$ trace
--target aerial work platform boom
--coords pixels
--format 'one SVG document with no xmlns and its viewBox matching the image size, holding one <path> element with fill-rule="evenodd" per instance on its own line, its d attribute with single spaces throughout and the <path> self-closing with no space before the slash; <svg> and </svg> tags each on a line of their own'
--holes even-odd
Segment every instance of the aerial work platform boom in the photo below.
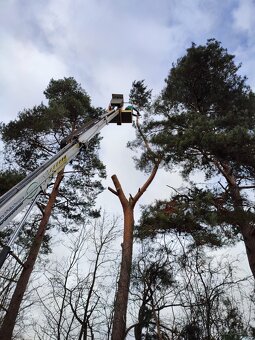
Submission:
<svg viewBox="0 0 255 340">
<path fill-rule="evenodd" d="M 117 94 L 113 94 L 109 107 L 102 116 L 91 121 L 72 133 L 71 135 L 66 138 L 61 145 L 62 147 L 56 155 L 25 178 L 2 196 L 0 198 L 0 230 L 7 226 L 14 217 L 28 205 L 35 202 L 38 195 L 46 190 L 53 177 L 61 171 L 71 160 L 75 158 L 84 144 L 85 144 L 98 133 L 99 133 L 102 128 L 113 120 L 119 125 L 123 122 L 132 123 L 132 110 L 124 110 L 123 108 L 124 102 L 123 95 Z"/>
</svg>

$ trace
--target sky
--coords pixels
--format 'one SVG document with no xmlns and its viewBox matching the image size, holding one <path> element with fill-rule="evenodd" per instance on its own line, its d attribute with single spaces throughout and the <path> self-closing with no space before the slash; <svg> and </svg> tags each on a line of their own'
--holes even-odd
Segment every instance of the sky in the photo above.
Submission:
<svg viewBox="0 0 255 340">
<path fill-rule="evenodd" d="M 50 80 L 73 76 L 91 96 L 92 104 L 97 107 L 107 107 L 113 93 L 123 93 L 126 101 L 133 81 L 143 79 L 155 96 L 161 91 L 172 64 L 183 55 L 192 42 L 205 45 L 207 38 L 217 38 L 230 53 L 235 55 L 237 64 L 242 62 L 241 74 L 248 76 L 248 82 L 255 90 L 255 64 L 254 60 L 255 50 L 255 0 L 118 0 L 0 0 L 0 20 L 1 24 L 0 39 L 0 120 L 6 123 L 17 116 L 18 112 L 39 104 L 45 100 L 43 93 Z M 134 195 L 147 176 L 135 170 L 131 151 L 126 149 L 126 143 L 135 136 L 134 129 L 129 126 L 116 126 L 112 124 L 102 130 L 101 159 L 106 163 L 108 176 L 104 186 L 112 186 L 110 177 L 114 174 L 118 176 L 126 193 Z M 183 184 L 177 172 L 168 173 L 161 171 L 140 202 L 145 205 L 155 199 L 168 196 L 171 192 L 169 185 L 178 188 Z M 98 204 L 108 211 L 121 215 L 121 210 L 116 197 L 106 190 L 100 197 Z"/>
<path fill-rule="evenodd" d="M 51 78 L 59 78 L 72 75 L 85 89 L 91 97 L 95 106 L 107 107 L 112 91 L 128 94 L 133 80 L 145 79 L 147 84 L 157 92 L 161 90 L 172 63 L 179 57 L 183 55 L 192 42 L 203 45 L 208 38 L 216 38 L 243 63 L 243 70 L 249 77 L 251 83 L 255 83 L 255 77 L 253 73 L 253 58 L 255 50 L 254 38 L 255 18 L 254 20 L 255 4 L 253 0 L 135 0 L 36 0 L 0 0 L 0 16 L 1 24 L 0 41 L 1 45 L 0 68 L 1 109 L 0 114 L 1 121 L 15 117 L 18 111 L 44 100 L 43 93 Z"/>
</svg>

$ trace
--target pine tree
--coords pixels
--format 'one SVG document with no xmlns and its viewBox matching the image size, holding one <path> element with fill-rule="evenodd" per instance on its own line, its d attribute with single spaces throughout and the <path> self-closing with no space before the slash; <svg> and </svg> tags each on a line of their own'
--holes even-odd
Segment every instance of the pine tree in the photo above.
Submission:
<svg viewBox="0 0 255 340">
<path fill-rule="evenodd" d="M 213 198 L 221 197 L 223 206 L 229 218 L 225 223 L 239 231 L 244 241 L 251 270 L 255 278 L 255 249 L 254 210 L 250 193 L 254 188 L 255 166 L 255 137 L 254 133 L 255 117 L 255 95 L 247 84 L 247 78 L 239 75 L 240 66 L 235 64 L 233 55 L 229 54 L 218 41 L 210 38 L 205 46 L 197 46 L 193 43 L 184 56 L 173 65 L 166 80 L 166 85 L 156 102 L 145 124 L 144 130 L 149 132 L 151 144 L 163 155 L 166 168 L 181 166 L 184 178 L 192 178 L 192 173 L 200 171 L 208 181 L 213 179 L 215 184 L 210 183 L 204 190 Z M 142 168 L 147 170 L 149 157 L 149 152 L 144 152 L 138 164 Z M 214 210 L 218 215 L 215 219 L 215 225 L 222 227 L 222 223 L 217 222 L 222 216 L 222 212 L 219 208 Z"/>
<path fill-rule="evenodd" d="M 63 140 L 83 124 L 95 118 L 100 114 L 100 110 L 94 109 L 91 105 L 89 96 L 73 78 L 65 78 L 58 80 L 51 80 L 44 94 L 48 100 L 48 105 L 41 104 L 30 109 L 25 110 L 19 114 L 18 118 L 8 124 L 2 124 L 1 128 L 2 138 L 5 144 L 6 162 L 11 162 L 19 171 L 27 173 L 35 169 L 58 151 L 63 144 Z M 98 212 L 93 210 L 95 199 L 102 188 L 99 178 L 105 176 L 105 171 L 104 167 L 98 158 L 98 152 L 100 138 L 95 137 L 85 146 L 81 150 L 78 156 L 66 169 L 66 173 L 62 170 L 57 176 L 51 192 L 41 197 L 39 204 L 42 214 L 36 226 L 35 233 L 28 256 L 14 292 L 0 331 L 0 337 L 4 339 L 11 339 L 12 333 L 21 303 L 32 271 L 43 241 L 47 236 L 46 232 L 49 228 L 49 220 L 52 216 L 52 227 L 57 226 L 65 232 L 73 231 L 77 228 L 76 223 L 82 222 L 88 214 L 98 217 Z"/>
</svg>

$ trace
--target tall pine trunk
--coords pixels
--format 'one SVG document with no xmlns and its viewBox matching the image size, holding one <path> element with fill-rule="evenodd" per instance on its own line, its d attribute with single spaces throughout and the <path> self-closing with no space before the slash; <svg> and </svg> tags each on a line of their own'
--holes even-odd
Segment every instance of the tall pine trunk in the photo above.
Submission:
<svg viewBox="0 0 255 340">
<path fill-rule="evenodd" d="M 0 340 L 11 340 L 16 321 L 23 298 L 32 272 L 41 246 L 43 241 L 49 219 L 58 193 L 58 189 L 60 184 L 63 177 L 63 169 L 58 175 L 55 182 L 50 196 L 47 204 L 44 211 L 43 216 L 29 252 L 26 262 L 24 263 L 24 267 L 18 280 L 13 294 L 7 311 L 0 329 Z"/>
<path fill-rule="evenodd" d="M 236 221 L 240 231 L 242 235 L 246 250 L 248 260 L 251 271 L 254 278 L 255 278 L 255 229 L 253 224 L 246 220 L 246 212 L 244 211 L 243 204 L 243 200 L 239 190 L 238 186 L 235 186 L 231 187 L 231 196 L 233 200 L 233 203 L 236 216 L 237 216 Z"/>
<path fill-rule="evenodd" d="M 233 206 L 235 214 L 236 225 L 237 225 L 242 235 L 246 250 L 248 260 L 251 271 L 254 278 L 255 278 L 255 229 L 253 223 L 247 221 L 246 212 L 244 209 L 244 204 L 239 185 L 238 185 L 236 177 L 233 174 L 232 167 L 226 162 L 220 162 L 215 159 L 214 163 L 217 167 L 228 183 L 230 191 L 230 195 L 233 202 Z"/>
</svg>

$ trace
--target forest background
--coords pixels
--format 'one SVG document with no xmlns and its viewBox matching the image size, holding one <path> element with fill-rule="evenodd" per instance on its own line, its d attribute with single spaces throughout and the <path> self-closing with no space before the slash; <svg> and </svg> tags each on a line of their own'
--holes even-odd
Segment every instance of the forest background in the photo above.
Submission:
<svg viewBox="0 0 255 340">
<path fill-rule="evenodd" d="M 54 1 L 21 4 L 15 1 L 0 4 L 1 8 L 0 14 L 4 29 L 1 33 L 2 50 L 1 57 L 1 106 L 0 119 L 5 122 L 15 118 L 18 112 L 45 100 L 42 95 L 51 78 L 57 79 L 72 75 L 91 96 L 93 105 L 106 107 L 113 92 L 124 93 L 126 99 L 134 79 L 144 79 L 155 95 L 162 89 L 164 80 L 172 63 L 176 61 L 194 41 L 196 44 L 205 43 L 207 39 L 213 37 L 221 41 L 228 51 L 236 56 L 236 63 L 243 62 L 240 74 L 248 76 L 248 83 L 254 88 L 255 78 L 253 70 L 254 37 L 252 34 L 255 24 L 252 14 L 254 10 L 254 1 L 227 1 L 222 4 L 217 1 L 173 2 L 166 1 L 150 2 L 122 2 L 118 4 L 110 1 L 104 2 L 82 2 Z M 101 144 L 100 159 L 106 164 L 108 177 L 104 183 L 105 188 L 111 185 L 110 176 L 115 173 L 120 177 L 123 187 L 133 194 L 145 179 L 145 175 L 135 170 L 131 152 L 125 146 L 127 141 L 132 139 L 133 130 L 129 127 L 109 126 L 102 132 L 103 140 Z M 145 204 L 150 203 L 155 199 L 167 198 L 171 192 L 170 187 L 179 188 L 183 183 L 176 168 L 176 173 L 161 172 L 140 203 Z M 105 191 L 98 199 L 98 205 L 109 212 L 120 213 L 120 207 L 109 192 Z M 245 249 L 241 243 L 233 252 L 240 253 Z M 248 267 L 244 256 L 244 266 Z"/>
</svg>

